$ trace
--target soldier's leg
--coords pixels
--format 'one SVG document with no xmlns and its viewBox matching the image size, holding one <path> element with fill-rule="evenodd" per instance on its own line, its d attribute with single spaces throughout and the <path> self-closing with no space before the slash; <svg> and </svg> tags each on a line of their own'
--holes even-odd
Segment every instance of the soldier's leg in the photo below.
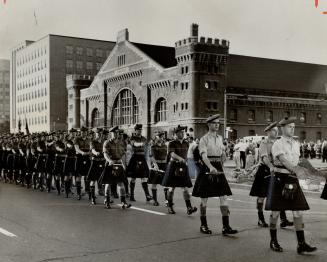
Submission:
<svg viewBox="0 0 327 262">
<path fill-rule="evenodd" d="M 98 195 L 103 196 L 104 196 L 104 192 L 103 194 L 104 189 L 102 184 L 100 184 L 97 180 L 96 184 L 97 182 L 98 190 Z"/>
<path fill-rule="evenodd" d="M 66 198 L 68 198 L 70 190 L 70 175 L 68 174 L 67 173 L 64 177 L 64 186 L 65 190 Z"/>
<path fill-rule="evenodd" d="M 149 192 L 147 180 L 149 179 L 145 178 L 141 178 L 142 187 L 145 194 L 146 200 L 147 201 L 153 200 L 152 199 L 152 197 Z"/>
<path fill-rule="evenodd" d="M 168 206 L 168 187 L 164 187 L 164 191 L 165 201 L 165 205 Z"/>
<path fill-rule="evenodd" d="M 77 175 L 79 176 L 75 176 L 75 182 L 77 195 L 77 199 L 80 200 L 81 200 L 81 176 Z"/>
<path fill-rule="evenodd" d="M 284 228 L 289 226 L 293 226 L 293 222 L 291 222 L 287 219 L 286 212 L 284 211 L 280 211 L 280 221 L 281 219 L 280 227 Z"/>
<path fill-rule="evenodd" d="M 157 197 L 157 184 L 152 184 L 152 190 L 151 188 L 152 192 L 152 196 L 154 201 L 153 205 L 155 206 L 159 206 L 159 203 Z"/>
<path fill-rule="evenodd" d="M 130 182 L 130 201 L 135 201 L 134 193 L 135 189 L 135 184 L 136 178 L 132 178 Z"/>
<path fill-rule="evenodd" d="M 294 223 L 295 228 L 298 242 L 297 251 L 300 255 L 301 254 L 305 252 L 311 253 L 317 250 L 317 248 L 306 243 L 304 233 L 304 227 L 303 216 L 301 212 L 299 211 L 293 211 L 293 215 Z"/>
<path fill-rule="evenodd" d="M 273 251 L 280 252 L 284 251 L 283 250 L 283 249 L 279 244 L 277 238 L 277 223 L 280 213 L 279 211 L 272 211 L 270 217 L 270 237 L 271 235 L 270 247 Z"/>
<path fill-rule="evenodd" d="M 37 189 L 37 173 L 35 172 L 33 172 L 32 175 L 33 189 Z"/>
<path fill-rule="evenodd" d="M 129 197 L 129 184 L 128 179 L 125 175 L 123 183 L 124 183 L 124 184 L 126 195 L 126 197 Z"/>
<path fill-rule="evenodd" d="M 117 183 L 118 187 L 121 201 L 122 204 L 122 208 L 125 209 L 131 207 L 131 204 L 127 203 L 126 201 L 126 197 L 125 186 L 123 182 L 119 182 Z"/>
<path fill-rule="evenodd" d="M 105 184 L 105 201 L 104 199 L 105 208 L 109 209 L 111 208 L 110 203 L 110 197 L 111 185 L 109 184 Z"/>
<path fill-rule="evenodd" d="M 268 224 L 266 223 L 263 211 L 263 208 L 264 198 L 260 197 L 258 197 L 257 200 L 258 219 L 258 225 L 261 227 L 266 227 L 264 228 L 268 227 Z"/>
<path fill-rule="evenodd" d="M 60 174 L 56 174 L 55 177 L 55 184 L 58 196 L 59 194 L 60 196 L 61 191 L 60 180 L 60 176 L 61 178 Z"/>
<path fill-rule="evenodd" d="M 38 187 L 40 191 L 43 191 L 44 190 L 43 183 L 44 177 L 44 173 L 42 172 L 40 172 L 38 176 L 39 187 L 38 185 Z"/>
<path fill-rule="evenodd" d="M 220 198 L 219 196 L 220 202 L 220 208 L 222 216 L 223 229 L 222 231 L 223 235 L 227 235 L 234 234 L 238 233 L 238 231 L 231 228 L 229 221 L 229 214 L 230 216 L 229 206 L 227 200 L 227 196 L 221 196 Z"/>
<path fill-rule="evenodd" d="M 95 185 L 96 181 L 90 181 L 90 189 L 91 203 L 94 205 L 96 205 L 95 190 Z"/>
<path fill-rule="evenodd" d="M 115 197 L 113 198 L 118 198 L 117 187 L 117 183 L 116 182 L 112 182 L 114 183 L 110 184 L 111 196 Z"/>
<path fill-rule="evenodd" d="M 46 176 L 46 182 L 47 192 L 49 193 L 51 192 L 52 184 L 52 175 L 51 173 L 47 173 Z"/>
<path fill-rule="evenodd" d="M 90 181 L 87 180 L 87 176 L 83 176 L 85 189 L 85 192 L 90 195 Z"/>
<path fill-rule="evenodd" d="M 184 198 L 187 209 L 187 214 L 190 215 L 193 213 L 194 213 L 198 210 L 197 209 L 196 207 L 192 207 L 191 200 L 191 196 L 189 192 L 187 187 L 184 187 L 183 190 L 183 198 Z"/>
<path fill-rule="evenodd" d="M 174 191 L 175 189 L 174 187 L 170 187 L 168 190 L 168 196 L 167 194 L 168 200 L 168 213 L 170 214 L 174 214 L 176 213 L 173 208 L 174 203 L 173 202 Z"/>
<path fill-rule="evenodd" d="M 212 231 L 208 228 L 206 214 L 207 204 L 208 198 L 201 198 L 200 211 L 200 218 L 201 222 L 200 231 L 201 232 L 205 234 L 212 234 Z"/>
</svg>

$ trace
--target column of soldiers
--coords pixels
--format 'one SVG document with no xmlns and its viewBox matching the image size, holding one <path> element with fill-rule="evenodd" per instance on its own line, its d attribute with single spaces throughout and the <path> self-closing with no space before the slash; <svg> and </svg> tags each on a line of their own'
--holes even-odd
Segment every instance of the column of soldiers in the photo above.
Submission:
<svg viewBox="0 0 327 262">
<path fill-rule="evenodd" d="M 200 233 L 211 234 L 206 215 L 208 198 L 219 198 L 222 221 L 222 235 L 237 235 L 238 230 L 231 228 L 229 220 L 230 212 L 227 199 L 232 193 L 223 170 L 223 166 L 226 159 L 226 149 L 220 131 L 220 115 L 214 115 L 207 119 L 208 132 L 201 138 L 198 146 L 193 153 L 193 158 L 188 158 L 189 142 L 185 137 L 186 126 L 178 126 L 174 131 L 174 137 L 171 141 L 165 140 L 165 132 L 157 132 L 153 141 L 148 141 L 142 134 L 142 124 L 135 125 L 134 133 L 130 138 L 117 125 L 108 130 L 97 128 L 90 130 L 84 127 L 78 130 L 72 129 L 67 132 L 60 131 L 56 132 L 24 135 L 23 133 L 1 135 L 0 140 L 0 160 L 1 180 L 37 190 L 50 192 L 56 190 L 58 195 L 64 193 L 66 198 L 74 194 L 72 188 L 76 187 L 77 200 L 82 200 L 82 184 L 92 206 L 97 204 L 95 189 L 98 186 L 98 195 L 104 195 L 104 207 L 110 209 L 114 198 L 120 198 L 122 210 L 132 207 L 130 203 L 135 201 L 135 186 L 137 179 L 140 179 L 146 202 L 158 207 L 158 185 L 162 185 L 166 204 L 169 214 L 175 214 L 174 203 L 174 193 L 176 188 L 182 189 L 186 207 L 186 212 L 189 216 L 198 211 L 192 204 L 191 196 L 200 198 Z M 260 164 L 250 194 L 257 197 L 258 223 L 259 227 L 269 227 L 271 239 L 270 244 L 271 249 L 278 252 L 284 251 L 277 241 L 277 219 L 281 217 L 281 227 L 295 226 L 298 242 L 297 253 L 312 252 L 316 249 L 305 242 L 303 227 L 304 225 L 301 211 L 310 209 L 297 179 L 307 176 L 306 169 L 299 164 L 299 144 L 293 139 L 295 124 L 295 118 L 286 118 L 278 122 L 271 123 L 265 130 L 268 138 L 262 142 L 259 149 Z M 271 210 L 270 223 L 266 223 L 263 212 L 265 198 L 267 199 L 265 209 Z M 197 175 L 194 186 L 189 174 L 195 166 Z M 292 210 L 294 223 L 287 220 L 285 211 Z M 282 137 L 277 141 L 278 126 L 282 127 Z M 321 198 L 327 199 L 326 184 Z M 188 192 L 193 186 L 193 193 Z M 151 195 L 148 189 L 151 184 Z"/>
</svg>

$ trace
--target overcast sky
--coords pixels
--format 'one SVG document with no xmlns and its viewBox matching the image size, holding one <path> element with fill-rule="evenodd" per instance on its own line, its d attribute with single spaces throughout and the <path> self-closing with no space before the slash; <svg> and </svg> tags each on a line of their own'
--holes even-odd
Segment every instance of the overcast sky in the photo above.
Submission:
<svg viewBox="0 0 327 262">
<path fill-rule="evenodd" d="M 237 54 L 322 64 L 327 64 L 327 36 L 326 32 L 327 16 L 321 13 L 327 10 L 327 0 L 320 0 L 318 8 L 315 8 L 315 0 L 87 0 L 0 0 L 0 58 L 10 58 L 9 50 L 23 40 L 36 40 L 50 33 L 63 35 L 116 41 L 116 32 L 124 28 L 129 28 L 130 40 L 136 42 L 173 46 L 176 41 L 189 35 L 189 27 L 192 22 L 198 23 L 200 36 L 229 39 L 231 46 L 230 53 Z"/>
</svg>

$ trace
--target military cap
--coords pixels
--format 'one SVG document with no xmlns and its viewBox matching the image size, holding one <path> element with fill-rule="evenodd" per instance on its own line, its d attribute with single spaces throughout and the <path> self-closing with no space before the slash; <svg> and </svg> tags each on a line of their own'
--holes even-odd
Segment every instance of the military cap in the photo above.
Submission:
<svg viewBox="0 0 327 262">
<path fill-rule="evenodd" d="M 278 121 L 276 121 L 272 123 L 267 126 L 264 130 L 264 132 L 267 132 L 278 125 Z"/>
<path fill-rule="evenodd" d="M 89 129 L 84 126 L 83 125 L 80 129 L 81 132 L 88 131 L 88 130 Z"/>
<path fill-rule="evenodd" d="M 174 130 L 174 133 L 178 133 L 179 131 L 183 131 L 187 130 L 187 127 L 186 126 L 182 126 L 178 125 Z"/>
<path fill-rule="evenodd" d="M 220 114 L 217 114 L 210 116 L 206 119 L 206 123 L 209 123 L 215 120 L 220 118 Z"/>
<path fill-rule="evenodd" d="M 47 136 L 51 136 L 56 134 L 56 132 L 54 131 L 49 133 L 48 132 Z"/>
<path fill-rule="evenodd" d="M 137 124 L 134 126 L 134 130 L 138 130 L 142 129 L 143 125 L 141 124 Z"/>
<path fill-rule="evenodd" d="M 119 131 L 119 127 L 117 126 L 115 126 L 111 128 L 110 127 L 109 132 L 114 132 Z"/>
<path fill-rule="evenodd" d="M 76 132 L 78 131 L 74 128 L 71 128 L 69 131 L 71 133 Z"/>
<path fill-rule="evenodd" d="M 284 126 L 291 123 L 295 123 L 297 119 L 296 117 L 286 117 L 280 121 L 279 124 L 280 126 Z"/>
<path fill-rule="evenodd" d="M 96 127 L 91 130 L 95 133 L 99 133 L 103 130 L 100 128 Z"/>
</svg>

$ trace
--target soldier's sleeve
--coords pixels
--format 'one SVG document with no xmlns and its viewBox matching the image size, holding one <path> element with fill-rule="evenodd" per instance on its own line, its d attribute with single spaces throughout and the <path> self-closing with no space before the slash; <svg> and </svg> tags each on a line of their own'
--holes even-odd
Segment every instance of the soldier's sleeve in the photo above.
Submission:
<svg viewBox="0 0 327 262">
<path fill-rule="evenodd" d="M 199 153 L 201 157 L 203 154 L 207 155 L 207 141 L 206 137 L 202 137 L 200 140 L 198 148 L 199 148 Z"/>
<path fill-rule="evenodd" d="M 260 143 L 259 151 L 259 155 L 262 159 L 265 155 L 266 156 L 268 157 L 268 154 L 267 143 L 263 141 L 263 142 Z"/>
<path fill-rule="evenodd" d="M 174 142 L 175 141 L 171 141 L 170 143 L 169 141 L 168 148 L 168 154 L 169 154 L 176 151 L 176 146 Z"/>
<path fill-rule="evenodd" d="M 286 152 L 284 152 L 283 144 L 279 141 L 281 140 L 277 140 L 273 145 L 271 151 L 272 149 L 272 154 L 274 159 L 281 155 L 282 155 Z"/>
</svg>

